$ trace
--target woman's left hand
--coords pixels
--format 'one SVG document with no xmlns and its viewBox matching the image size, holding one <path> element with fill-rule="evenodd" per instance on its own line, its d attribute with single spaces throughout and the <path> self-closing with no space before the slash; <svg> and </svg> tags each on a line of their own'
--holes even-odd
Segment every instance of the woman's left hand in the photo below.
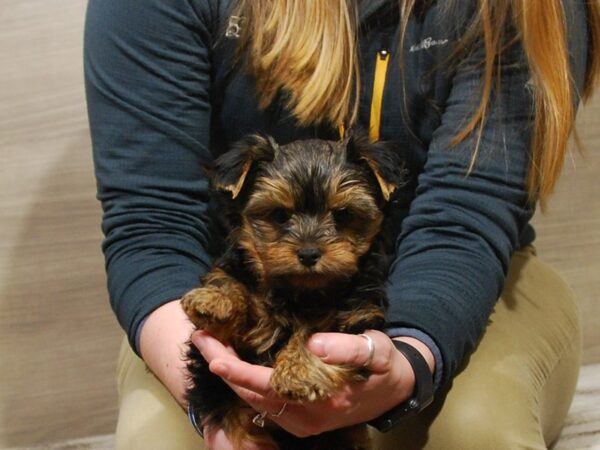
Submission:
<svg viewBox="0 0 600 450">
<path fill-rule="evenodd" d="M 259 412 L 268 411 L 267 418 L 296 436 L 304 437 L 368 421 L 382 414 L 408 398 L 414 389 L 414 373 L 406 358 L 396 349 L 387 334 L 369 329 L 366 333 L 372 338 L 374 346 L 373 358 L 368 368 L 371 373 L 366 381 L 351 382 L 328 399 L 300 404 L 288 402 L 282 414 L 276 416 L 284 407 L 285 402 L 276 395 L 269 383 L 273 368 L 252 365 L 239 359 L 233 350 L 203 331 L 194 332 L 192 340 L 209 364 L 211 372 L 219 376 L 245 401 Z M 309 338 L 307 348 L 327 363 L 362 367 L 369 358 L 369 347 L 365 338 L 355 335 L 336 333 L 318 333 Z"/>
</svg>

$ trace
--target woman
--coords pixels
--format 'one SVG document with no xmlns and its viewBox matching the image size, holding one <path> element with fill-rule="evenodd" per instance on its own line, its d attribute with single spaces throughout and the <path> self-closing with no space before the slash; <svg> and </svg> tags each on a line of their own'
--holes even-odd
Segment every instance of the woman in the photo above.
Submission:
<svg viewBox="0 0 600 450">
<path fill-rule="evenodd" d="M 300 436 L 380 418 L 412 397 L 424 381 L 390 339 L 408 342 L 426 362 L 434 379 L 435 402 L 414 416 L 398 421 L 388 433 L 373 432 L 375 448 L 480 449 L 544 448 L 557 438 L 574 389 L 580 350 L 577 304 L 560 278 L 535 257 L 530 219 L 536 203 L 548 198 L 559 174 L 578 102 L 589 97 L 599 74 L 600 18 L 597 2 L 548 0 L 464 1 L 325 0 L 318 2 L 249 0 L 225 1 L 91 0 L 88 7 L 85 62 L 88 100 L 99 196 L 104 208 L 105 253 L 112 305 L 138 357 L 124 344 L 119 361 L 120 412 L 117 433 L 118 448 L 201 448 L 203 440 L 195 434 L 184 413 L 185 365 L 181 355 L 192 330 L 176 300 L 195 285 L 219 250 L 219 235 L 201 166 L 248 132 L 263 132 L 282 142 L 311 137 L 335 139 L 348 127 L 367 128 L 371 138 L 392 141 L 407 150 L 412 177 L 404 191 L 415 199 L 402 226 L 387 291 L 391 302 L 386 333 L 368 330 L 373 346 L 359 336 L 318 333 L 306 345 L 327 363 L 368 364 L 373 374 L 367 382 L 350 385 L 331 401 L 286 406 L 268 390 L 269 368 L 245 365 L 222 344 L 201 331 L 192 338 L 217 375 L 222 376 L 242 398 L 271 421 Z M 231 446 L 222 429 L 203 430 L 208 448 L 222 450 Z"/>
</svg>

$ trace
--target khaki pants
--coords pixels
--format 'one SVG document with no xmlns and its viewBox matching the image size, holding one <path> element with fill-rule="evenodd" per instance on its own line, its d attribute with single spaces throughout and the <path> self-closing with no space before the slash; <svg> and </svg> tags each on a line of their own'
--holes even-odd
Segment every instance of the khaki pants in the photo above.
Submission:
<svg viewBox="0 0 600 450">
<path fill-rule="evenodd" d="M 578 306 L 570 290 L 559 276 L 536 257 L 532 247 L 515 253 L 504 291 L 490 319 L 490 323 L 478 347 L 448 389 L 437 393 L 435 402 L 417 417 L 407 419 L 389 433 L 383 434 L 373 431 L 374 448 L 378 450 L 433 449 L 439 450 L 544 449 L 557 438 L 574 392 L 580 361 L 580 327 Z M 147 371 L 143 363 L 124 342 L 119 358 L 118 379 L 120 410 L 117 432 L 117 450 L 196 450 L 206 448 L 187 421 L 187 416 L 153 375 Z"/>
</svg>

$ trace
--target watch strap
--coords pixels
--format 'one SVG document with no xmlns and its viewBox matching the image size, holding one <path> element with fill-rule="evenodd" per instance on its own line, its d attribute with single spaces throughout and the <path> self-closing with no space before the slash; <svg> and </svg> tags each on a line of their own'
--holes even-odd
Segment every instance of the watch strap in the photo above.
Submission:
<svg viewBox="0 0 600 450">
<path fill-rule="evenodd" d="M 386 432 L 392 428 L 403 418 L 411 416 L 421 411 L 433 401 L 433 377 L 429 367 L 425 359 L 418 350 L 411 345 L 405 342 L 392 339 L 394 346 L 406 357 L 414 372 L 415 378 L 415 384 L 413 395 L 407 400 L 378 417 L 367 423 L 382 432 Z"/>
<path fill-rule="evenodd" d="M 202 426 L 198 420 L 196 413 L 193 407 L 190 403 L 188 403 L 187 412 L 189 422 L 190 422 L 197 434 L 204 438 L 203 430 Z"/>
</svg>

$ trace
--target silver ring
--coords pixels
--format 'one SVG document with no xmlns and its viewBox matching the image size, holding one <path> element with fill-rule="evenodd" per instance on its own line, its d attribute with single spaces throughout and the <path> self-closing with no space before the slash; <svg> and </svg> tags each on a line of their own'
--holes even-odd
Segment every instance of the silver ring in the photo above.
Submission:
<svg viewBox="0 0 600 450">
<path fill-rule="evenodd" d="M 284 412 L 287 406 L 287 402 L 285 402 L 279 411 L 280 412 L 274 413 L 276 414 L 269 413 L 269 415 L 276 418 L 281 416 Z"/>
<path fill-rule="evenodd" d="M 358 335 L 363 338 L 367 341 L 368 351 L 368 355 L 367 359 L 363 365 L 362 364 L 362 368 L 368 368 L 368 367 L 372 362 L 373 361 L 375 348 L 374 343 L 372 339 L 369 335 L 363 334 Z"/>
<path fill-rule="evenodd" d="M 281 416 L 284 412 L 287 406 L 287 402 L 285 402 L 281 408 L 277 413 L 269 413 L 266 411 L 260 412 L 253 417 L 252 422 L 257 426 L 261 428 L 264 428 L 265 422 L 265 418 L 269 415 L 276 418 Z"/>
<path fill-rule="evenodd" d="M 266 417 L 268 413 L 267 411 L 263 411 L 254 416 L 252 420 L 253 424 L 261 428 L 264 428 L 265 422 L 265 417 Z"/>
</svg>

